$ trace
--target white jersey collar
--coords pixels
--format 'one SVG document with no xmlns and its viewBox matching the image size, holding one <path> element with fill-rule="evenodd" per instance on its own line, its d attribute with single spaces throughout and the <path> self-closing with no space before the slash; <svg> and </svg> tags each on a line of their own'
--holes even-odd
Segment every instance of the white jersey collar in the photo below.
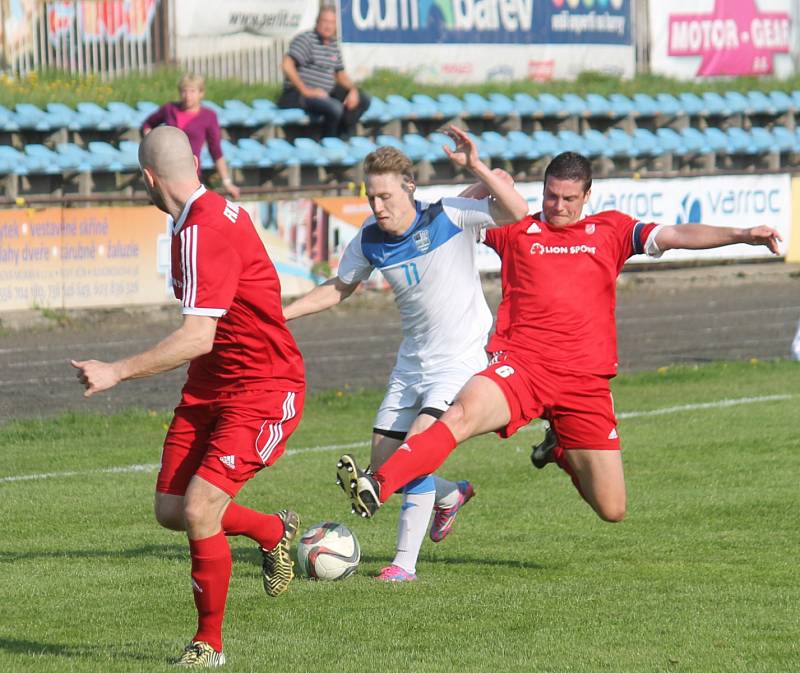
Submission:
<svg viewBox="0 0 800 673">
<path fill-rule="evenodd" d="M 173 233 L 177 233 L 183 225 L 195 201 L 201 197 L 208 190 L 201 184 L 192 194 L 186 202 L 178 219 L 173 224 Z"/>
</svg>

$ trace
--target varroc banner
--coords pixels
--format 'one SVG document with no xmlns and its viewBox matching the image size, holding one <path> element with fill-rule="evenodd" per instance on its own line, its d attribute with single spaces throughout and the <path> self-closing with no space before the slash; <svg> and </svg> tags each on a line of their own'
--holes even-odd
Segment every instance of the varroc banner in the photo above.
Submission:
<svg viewBox="0 0 800 673">
<path fill-rule="evenodd" d="M 630 0 L 340 0 L 340 33 L 348 68 L 358 75 L 366 75 L 375 68 L 385 67 L 415 72 L 425 80 L 476 81 L 491 79 L 549 79 L 553 77 L 572 77 L 586 68 L 628 75 L 633 71 L 633 56 Z"/>
<path fill-rule="evenodd" d="M 798 5 L 795 0 L 673 0 L 669 2 L 650 0 L 649 5 L 651 54 L 650 58 L 652 70 L 657 73 L 683 78 L 729 76 L 761 76 L 766 75 L 789 76 L 794 70 L 794 61 L 798 54 L 797 12 Z"/>
</svg>

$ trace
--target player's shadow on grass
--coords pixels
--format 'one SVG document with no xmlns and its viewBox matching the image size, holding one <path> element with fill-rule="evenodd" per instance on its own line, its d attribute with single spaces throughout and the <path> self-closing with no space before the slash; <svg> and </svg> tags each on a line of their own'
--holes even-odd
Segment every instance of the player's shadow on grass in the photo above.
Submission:
<svg viewBox="0 0 800 673">
<path fill-rule="evenodd" d="M 503 567 L 536 570 L 544 570 L 547 566 L 532 562 L 498 558 L 474 557 L 430 557 L 423 554 L 420 557 L 420 561 L 428 563 L 452 565 L 459 565 Z M 386 564 L 387 560 L 387 556 L 375 556 L 362 554 L 361 561 L 367 563 L 381 563 Z"/>
<path fill-rule="evenodd" d="M 131 649 L 117 643 L 107 646 L 88 644 L 71 645 L 56 643 L 48 643 L 26 640 L 0 637 L 0 651 L 16 654 L 39 657 L 46 656 L 54 656 L 72 659 L 89 659 L 96 661 L 106 659 L 131 661 L 137 660 L 154 664 L 162 663 L 162 659 L 158 656 L 148 655 L 142 652 Z"/>
<path fill-rule="evenodd" d="M 148 557 L 155 557 L 161 560 L 190 560 L 188 546 L 184 541 L 184 545 L 148 545 L 125 549 L 53 549 L 24 552 L 8 552 L 0 551 L 0 564 L 28 560 L 55 558 L 78 559 L 126 558 L 130 559 Z M 256 548 L 232 547 L 232 555 L 234 562 L 261 564 L 261 557 Z"/>
</svg>

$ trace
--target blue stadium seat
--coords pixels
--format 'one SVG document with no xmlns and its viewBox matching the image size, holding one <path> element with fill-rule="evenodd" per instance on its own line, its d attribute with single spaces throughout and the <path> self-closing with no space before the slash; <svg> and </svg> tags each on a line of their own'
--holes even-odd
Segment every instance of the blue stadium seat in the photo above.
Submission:
<svg viewBox="0 0 800 673">
<path fill-rule="evenodd" d="M 776 150 L 780 152 L 800 152 L 800 138 L 794 132 L 783 126 L 774 126 L 771 131 Z"/>
<path fill-rule="evenodd" d="M 436 132 L 431 134 L 426 138 L 417 134 L 404 134 L 403 139 L 404 145 L 408 151 L 413 152 L 415 156 L 421 156 L 421 158 L 430 161 L 437 161 L 446 160 L 447 156 L 444 151 L 443 146 L 454 147 L 453 142 L 451 138 L 445 134 Z"/>
<path fill-rule="evenodd" d="M 693 93 L 689 92 L 686 92 L 679 94 L 678 99 L 684 113 L 690 116 L 705 116 L 708 112 L 706 105 L 700 97 Z"/>
<path fill-rule="evenodd" d="M 296 155 L 295 148 L 290 143 L 283 139 L 270 138 L 266 140 L 265 144 L 267 155 L 273 164 L 292 166 L 300 163 L 299 157 Z"/>
<path fill-rule="evenodd" d="M 548 131 L 541 130 L 533 132 L 533 141 L 538 156 L 555 156 L 561 152 L 560 144 L 557 137 Z M 511 137 L 511 132 L 508 137 Z"/>
<path fill-rule="evenodd" d="M 372 96 L 369 107 L 361 117 L 361 121 L 365 123 L 377 122 L 383 124 L 391 121 L 395 118 L 389 106 L 382 100 L 376 96 Z"/>
<path fill-rule="evenodd" d="M 687 148 L 681 136 L 675 131 L 668 127 L 661 127 L 656 130 L 656 136 L 660 144 L 663 151 L 675 154 L 679 156 L 684 156 L 687 152 Z"/>
<path fill-rule="evenodd" d="M 731 154 L 757 154 L 757 149 L 750 134 L 744 129 L 737 127 L 731 127 L 725 132 L 728 139 L 728 152 Z M 707 131 L 714 129 L 707 129 Z"/>
<path fill-rule="evenodd" d="M 568 151 L 574 152 L 585 155 L 589 155 L 584 138 L 577 133 L 567 130 L 562 130 L 557 132 L 557 136 L 559 143 L 559 148 L 561 152 Z"/>
<path fill-rule="evenodd" d="M 770 91 L 769 96 L 770 100 L 777 113 L 780 114 L 787 112 L 793 112 L 799 107 L 785 91 Z"/>
<path fill-rule="evenodd" d="M 439 107 L 436 101 L 431 96 L 424 94 L 414 94 L 411 98 L 411 102 L 417 119 L 440 119 L 444 117 L 444 113 Z"/>
<path fill-rule="evenodd" d="M 24 153 L 26 156 L 28 168 L 31 173 L 58 174 L 62 172 L 62 162 L 60 157 L 57 153 L 45 146 L 40 144 L 26 144 L 24 148 Z"/>
<path fill-rule="evenodd" d="M 546 142 L 539 143 L 531 136 L 520 131 L 512 131 L 507 134 L 509 153 L 513 154 L 513 158 L 522 158 L 530 160 L 535 160 L 540 158 L 546 154 L 557 154 L 557 142 L 555 137 L 549 134 L 551 146 L 547 146 Z"/>
<path fill-rule="evenodd" d="M 326 137 L 321 139 L 320 144 L 324 155 L 332 165 L 351 166 L 355 164 L 358 160 L 349 144 L 341 139 L 336 137 Z M 309 140 L 307 139 L 297 139 L 300 140 Z"/>
<path fill-rule="evenodd" d="M 272 158 L 270 158 L 267 148 L 264 144 L 253 138 L 242 138 L 237 141 L 238 156 L 245 167 L 252 167 L 267 168 L 274 165 Z"/>
<path fill-rule="evenodd" d="M 83 128 L 101 131 L 108 131 L 115 128 L 113 118 L 109 112 L 95 103 L 87 102 L 83 102 L 77 104 L 77 109 L 81 122 Z"/>
<path fill-rule="evenodd" d="M 562 100 L 551 94 L 545 93 L 538 96 L 538 101 L 541 115 L 545 117 L 565 117 L 570 114 L 567 110 Z"/>
<path fill-rule="evenodd" d="M 401 151 L 404 151 L 404 145 L 401 139 L 393 135 L 386 134 L 382 134 L 377 136 L 376 141 L 377 146 L 385 146 L 392 147 Z M 412 158 L 412 162 L 414 159 L 411 157 L 408 158 Z"/>
<path fill-rule="evenodd" d="M 10 110 L 4 106 L 0 105 L 0 130 L 8 132 L 19 131 L 19 125 L 17 122 L 15 114 Z"/>
<path fill-rule="evenodd" d="M 504 117 L 515 116 L 517 113 L 514 102 L 506 95 L 498 93 L 491 93 L 488 98 L 491 109 L 495 116 Z"/>
<path fill-rule="evenodd" d="M 747 97 L 739 91 L 729 91 L 724 94 L 724 98 L 730 109 L 733 114 L 742 114 L 747 115 L 751 113 L 751 106 Z"/>
<path fill-rule="evenodd" d="M 223 138 L 221 141 L 221 147 L 226 163 L 230 169 L 242 168 L 244 164 L 243 160 L 239 157 L 238 147 L 228 140 Z"/>
<path fill-rule="evenodd" d="M 654 116 L 651 114 L 643 115 L 639 112 L 636 104 L 631 99 L 624 95 L 617 93 L 609 95 L 608 99 L 610 110 L 610 116 L 617 118 L 623 118 L 636 113 L 640 114 L 642 116 Z"/>
<path fill-rule="evenodd" d="M 755 153 L 762 154 L 766 154 L 777 150 L 776 144 L 773 135 L 768 129 L 761 127 L 752 127 L 749 132 L 750 140 L 755 149 Z"/>
<path fill-rule="evenodd" d="M 480 137 L 482 145 L 487 156 L 509 160 L 516 158 L 518 155 L 512 145 L 506 137 L 495 131 L 485 131 Z"/>
<path fill-rule="evenodd" d="M 652 132 L 646 129 L 639 128 L 634 130 L 632 135 L 634 144 L 641 155 L 655 157 L 660 156 L 664 154 L 664 150 L 657 136 Z"/>
<path fill-rule="evenodd" d="M 608 132 L 608 145 L 612 156 L 621 157 L 636 157 L 642 154 L 633 141 L 633 137 L 627 133 L 619 129 L 611 128 Z"/>
<path fill-rule="evenodd" d="M 386 97 L 386 103 L 387 107 L 391 112 L 394 119 L 411 119 L 416 118 L 416 113 L 414 107 L 410 101 L 402 96 L 394 94 L 391 94 Z"/>
<path fill-rule="evenodd" d="M 29 173 L 27 162 L 25 155 L 14 148 L 6 145 L 0 145 L 0 174 L 13 174 L 21 176 Z"/>
<path fill-rule="evenodd" d="M 139 143 L 137 142 L 124 140 L 119 142 L 118 148 L 119 152 L 119 159 L 126 170 L 138 170 L 139 166 L 138 155 Z"/>
<path fill-rule="evenodd" d="M 45 112 L 33 104 L 25 103 L 20 103 L 15 106 L 15 115 L 17 123 L 21 129 L 26 129 L 46 132 L 54 129 L 50 116 Z"/>
<path fill-rule="evenodd" d="M 562 96 L 563 105 L 567 113 L 571 116 L 584 116 L 588 115 L 588 108 L 585 100 L 576 94 L 568 93 Z"/>
<path fill-rule="evenodd" d="M 84 120 L 79 116 L 75 110 L 62 103 L 48 103 L 46 107 L 46 111 L 56 128 L 63 128 L 71 130 L 79 130 L 84 128 Z"/>
<path fill-rule="evenodd" d="M 488 100 L 479 94 L 475 93 L 465 93 L 463 97 L 464 107 L 464 113 L 466 117 L 474 117 L 490 118 L 494 117 L 494 113 Z"/>
<path fill-rule="evenodd" d="M 91 141 L 87 147 L 89 152 L 94 155 L 93 162 L 95 165 L 94 170 L 98 170 L 98 166 L 103 166 L 105 171 L 114 172 L 128 170 L 132 169 L 126 165 L 125 157 L 119 150 L 107 142 L 97 141 Z"/>
<path fill-rule="evenodd" d="M 121 128 L 136 128 L 142 125 L 140 119 L 141 113 L 136 110 L 126 103 L 114 101 L 107 103 L 107 109 L 109 113 L 115 120 L 115 124 Z"/>
<path fill-rule="evenodd" d="M 146 117 L 150 115 L 160 108 L 156 103 L 149 101 L 139 101 L 136 105 L 136 110 L 139 116 L 138 121 L 139 127 L 143 124 Z"/>
<path fill-rule="evenodd" d="M 516 93 L 513 97 L 514 111 L 522 118 L 529 118 L 537 116 L 541 113 L 541 109 L 540 105 L 536 99 L 527 93 Z"/>
<path fill-rule="evenodd" d="M 774 105 L 771 98 L 761 91 L 751 91 L 747 93 L 747 98 L 754 114 L 774 115 L 778 112 Z"/>
<path fill-rule="evenodd" d="M 684 145 L 688 153 L 694 153 L 705 154 L 712 151 L 712 147 L 709 140 L 703 132 L 693 127 L 681 129 L 680 134 Z M 724 146 L 727 148 L 727 141 Z"/>
<path fill-rule="evenodd" d="M 705 106 L 706 112 L 708 115 L 730 117 L 731 110 L 723 96 L 715 92 L 705 92 L 702 96 L 702 100 Z"/>
<path fill-rule="evenodd" d="M 301 165 L 311 165 L 319 167 L 330 165 L 331 161 L 326 155 L 321 146 L 314 139 L 300 137 L 294 140 L 293 144 L 295 149 L 295 153 Z M 275 138 L 270 142 L 275 143 Z"/>
<path fill-rule="evenodd" d="M 351 152 L 357 161 L 363 161 L 366 155 L 377 149 L 378 145 L 368 138 L 361 136 L 352 136 L 349 142 Z M 327 139 L 323 139 L 323 144 Z"/>
<path fill-rule="evenodd" d="M 93 169 L 91 153 L 76 144 L 67 142 L 69 143 L 62 143 L 56 146 L 56 151 L 60 158 L 61 164 L 64 170 L 75 170 L 81 172 L 89 172 Z"/>
<path fill-rule="evenodd" d="M 585 145 L 585 150 L 590 157 L 599 156 L 611 156 L 611 152 L 609 149 L 608 139 L 605 134 L 596 129 L 586 129 L 583 134 Z"/>
<path fill-rule="evenodd" d="M 454 118 L 460 116 L 464 110 L 463 102 L 458 98 L 451 94 L 440 94 L 436 99 L 438 107 L 444 116 L 448 118 Z"/>
<path fill-rule="evenodd" d="M 675 97 L 670 94 L 664 93 L 660 93 L 656 95 L 655 100 L 659 114 L 669 117 L 676 117 L 684 112 L 682 105 Z"/>
<path fill-rule="evenodd" d="M 648 118 L 663 114 L 669 116 L 673 116 L 677 113 L 667 110 L 663 110 L 656 100 L 651 96 L 647 94 L 638 93 L 633 95 L 633 103 L 635 107 L 635 111 L 638 116 Z"/>
<path fill-rule="evenodd" d="M 588 114 L 591 117 L 605 117 L 612 118 L 616 116 L 613 108 L 608 99 L 598 94 L 592 94 L 586 94 L 586 102 Z"/>
<path fill-rule="evenodd" d="M 256 114 L 253 108 L 241 101 L 236 99 L 229 99 L 223 101 L 223 107 L 230 126 L 242 126 L 250 128 L 262 125 L 263 123 Z"/>
<path fill-rule="evenodd" d="M 729 136 L 725 132 L 718 128 L 714 127 L 707 127 L 703 133 L 712 151 L 720 153 L 731 153 L 732 148 Z"/>
</svg>

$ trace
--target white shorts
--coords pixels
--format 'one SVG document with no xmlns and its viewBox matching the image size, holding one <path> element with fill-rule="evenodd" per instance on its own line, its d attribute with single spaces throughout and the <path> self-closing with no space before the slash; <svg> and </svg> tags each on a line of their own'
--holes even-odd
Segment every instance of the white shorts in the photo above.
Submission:
<svg viewBox="0 0 800 673">
<path fill-rule="evenodd" d="M 440 367 L 423 372 L 411 372 L 395 368 L 390 375 L 386 394 L 377 412 L 373 426 L 377 430 L 406 433 L 410 428 L 421 409 L 430 408 L 445 412 L 458 393 L 470 378 L 487 367 L 487 355 L 482 349 L 461 361 L 451 361 Z"/>
</svg>

